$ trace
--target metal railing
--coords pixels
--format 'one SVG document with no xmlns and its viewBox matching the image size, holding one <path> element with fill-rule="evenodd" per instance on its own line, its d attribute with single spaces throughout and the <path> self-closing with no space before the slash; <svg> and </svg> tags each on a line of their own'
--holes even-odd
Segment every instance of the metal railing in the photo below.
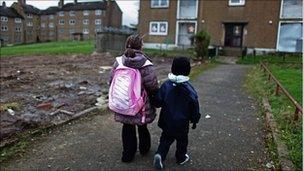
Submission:
<svg viewBox="0 0 304 171">
<path fill-rule="evenodd" d="M 299 114 L 300 112 L 303 116 L 303 110 L 301 106 L 291 95 L 282 85 L 275 77 L 267 67 L 265 63 L 261 62 L 261 67 L 268 75 L 268 81 L 271 81 L 271 79 L 275 82 L 276 86 L 275 93 L 277 96 L 281 90 L 288 98 L 293 104 L 295 106 L 294 121 L 297 121 L 299 118 Z"/>
</svg>

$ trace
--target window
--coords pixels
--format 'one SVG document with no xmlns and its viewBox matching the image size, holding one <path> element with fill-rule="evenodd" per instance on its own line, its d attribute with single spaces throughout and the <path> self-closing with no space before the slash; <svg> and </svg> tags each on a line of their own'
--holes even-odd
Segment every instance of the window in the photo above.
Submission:
<svg viewBox="0 0 304 171">
<path fill-rule="evenodd" d="M 8 31 L 8 27 L 6 26 L 1 26 L 1 31 Z"/>
<path fill-rule="evenodd" d="M 76 12 L 75 14 L 75 11 L 70 11 L 69 14 L 71 16 L 75 16 Z"/>
<path fill-rule="evenodd" d="M 21 18 L 15 18 L 15 23 L 21 23 Z"/>
<path fill-rule="evenodd" d="M 65 30 L 63 29 L 59 29 L 59 34 L 64 34 Z"/>
<path fill-rule="evenodd" d="M 95 15 L 101 15 L 102 11 L 103 10 L 95 10 Z"/>
<path fill-rule="evenodd" d="M 83 30 L 83 34 L 89 34 L 89 29 L 85 28 Z"/>
<path fill-rule="evenodd" d="M 101 25 L 101 19 L 96 19 L 95 21 L 95 25 Z"/>
<path fill-rule="evenodd" d="M 229 0 L 229 6 L 241 6 L 245 5 L 245 0 Z"/>
<path fill-rule="evenodd" d="M 302 38 L 303 34 L 302 30 L 303 28 L 303 24 L 300 22 L 283 22 L 285 23 L 280 23 L 279 28 L 278 44 L 277 47 L 278 51 L 285 52 L 301 52 L 302 50 L 303 39 Z"/>
<path fill-rule="evenodd" d="M 15 27 L 15 31 L 17 32 L 21 32 L 21 27 Z"/>
<path fill-rule="evenodd" d="M 54 36 L 54 32 L 49 32 L 49 36 L 51 37 Z"/>
<path fill-rule="evenodd" d="M 60 20 L 59 21 L 59 25 L 64 25 L 65 23 L 66 22 L 62 19 Z"/>
<path fill-rule="evenodd" d="M 179 0 L 178 3 L 178 16 L 177 14 L 178 19 L 193 19 L 197 18 L 197 13 L 198 1 L 196 0 Z"/>
<path fill-rule="evenodd" d="M 54 15 L 49 15 L 49 19 L 54 19 Z"/>
<path fill-rule="evenodd" d="M 45 23 L 41 23 L 41 27 L 44 28 L 45 28 Z"/>
<path fill-rule="evenodd" d="M 59 14 L 60 17 L 64 16 L 64 11 L 60 11 Z"/>
<path fill-rule="evenodd" d="M 27 18 L 33 18 L 33 15 L 29 13 L 27 14 Z"/>
<path fill-rule="evenodd" d="M 75 33 L 75 29 L 70 29 L 69 32 L 71 34 Z"/>
<path fill-rule="evenodd" d="M 169 0 L 151 0 L 151 7 L 154 8 L 165 8 L 169 7 Z"/>
<path fill-rule="evenodd" d="M 102 30 L 101 26 L 96 26 L 95 31 L 96 32 L 101 32 Z"/>
<path fill-rule="evenodd" d="M 89 19 L 84 19 L 83 22 L 84 25 L 89 25 Z"/>
<path fill-rule="evenodd" d="M 32 27 L 33 26 L 33 22 L 29 22 L 28 21 L 27 26 Z"/>
<path fill-rule="evenodd" d="M 3 22 L 7 22 L 8 21 L 8 17 L 3 17 L 2 15 L 1 20 Z"/>
<path fill-rule="evenodd" d="M 29 35 L 33 35 L 33 31 L 31 30 L 30 30 L 26 32 L 28 36 Z"/>
<path fill-rule="evenodd" d="M 69 20 L 69 24 L 71 25 L 75 25 L 76 21 L 74 20 Z"/>
<path fill-rule="evenodd" d="M 290 18 L 288 19 L 295 18 L 302 18 L 302 7 L 303 3 L 302 0 L 282 0 L 281 9 L 281 13 L 280 17 L 283 18 Z"/>
<path fill-rule="evenodd" d="M 150 26 L 149 33 L 151 35 L 167 35 L 168 27 L 168 23 L 166 22 L 150 22 Z"/>
<path fill-rule="evenodd" d="M 83 11 L 83 15 L 86 16 L 88 16 L 90 14 L 88 10 L 84 10 L 86 11 Z"/>
<path fill-rule="evenodd" d="M 54 23 L 49 23 L 49 28 L 54 28 Z"/>
</svg>

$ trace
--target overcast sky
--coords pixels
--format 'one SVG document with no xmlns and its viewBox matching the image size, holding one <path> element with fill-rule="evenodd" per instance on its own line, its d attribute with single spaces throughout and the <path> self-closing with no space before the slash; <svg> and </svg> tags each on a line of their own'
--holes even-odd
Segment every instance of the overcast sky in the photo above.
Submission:
<svg viewBox="0 0 304 171">
<path fill-rule="evenodd" d="M 123 25 L 125 25 L 134 24 L 138 22 L 138 12 L 139 0 L 116 0 L 118 4 L 123 12 Z M 26 0 L 27 4 L 28 4 L 32 5 L 40 9 L 45 9 L 49 7 L 50 6 L 57 6 L 59 1 L 60 0 Z M 2 2 L 5 1 L 8 7 L 9 6 L 14 2 L 17 2 L 17 0 L 0 0 L 2 6 Z M 95 1 L 99 1 L 97 0 L 78 0 L 78 2 L 84 2 Z M 72 0 L 65 0 L 65 3 L 72 2 L 74 1 Z"/>
</svg>

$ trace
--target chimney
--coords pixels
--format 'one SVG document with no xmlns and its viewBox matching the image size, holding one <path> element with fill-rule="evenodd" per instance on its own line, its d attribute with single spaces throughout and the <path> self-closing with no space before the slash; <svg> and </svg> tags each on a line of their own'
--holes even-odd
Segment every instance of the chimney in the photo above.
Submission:
<svg viewBox="0 0 304 171">
<path fill-rule="evenodd" d="M 6 2 L 4 1 L 3 0 L 2 5 L 5 9 L 6 5 Z"/>
<path fill-rule="evenodd" d="M 26 4 L 26 0 L 18 0 L 18 3 L 22 5 L 25 5 Z"/>
<path fill-rule="evenodd" d="M 59 0 L 58 6 L 61 8 L 64 4 L 64 0 Z"/>
<path fill-rule="evenodd" d="M 75 5 L 77 2 L 77 0 L 74 0 Z"/>
</svg>

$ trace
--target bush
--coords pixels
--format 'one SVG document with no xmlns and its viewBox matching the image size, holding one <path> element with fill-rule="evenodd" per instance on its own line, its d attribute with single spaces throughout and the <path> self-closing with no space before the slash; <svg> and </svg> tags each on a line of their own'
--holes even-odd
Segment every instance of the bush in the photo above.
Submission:
<svg viewBox="0 0 304 171">
<path fill-rule="evenodd" d="M 208 55 L 208 47 L 210 43 L 210 36 L 206 31 L 202 30 L 201 30 L 192 37 L 192 40 L 194 45 L 194 49 L 196 53 L 196 57 L 199 59 L 204 60 Z"/>
</svg>

